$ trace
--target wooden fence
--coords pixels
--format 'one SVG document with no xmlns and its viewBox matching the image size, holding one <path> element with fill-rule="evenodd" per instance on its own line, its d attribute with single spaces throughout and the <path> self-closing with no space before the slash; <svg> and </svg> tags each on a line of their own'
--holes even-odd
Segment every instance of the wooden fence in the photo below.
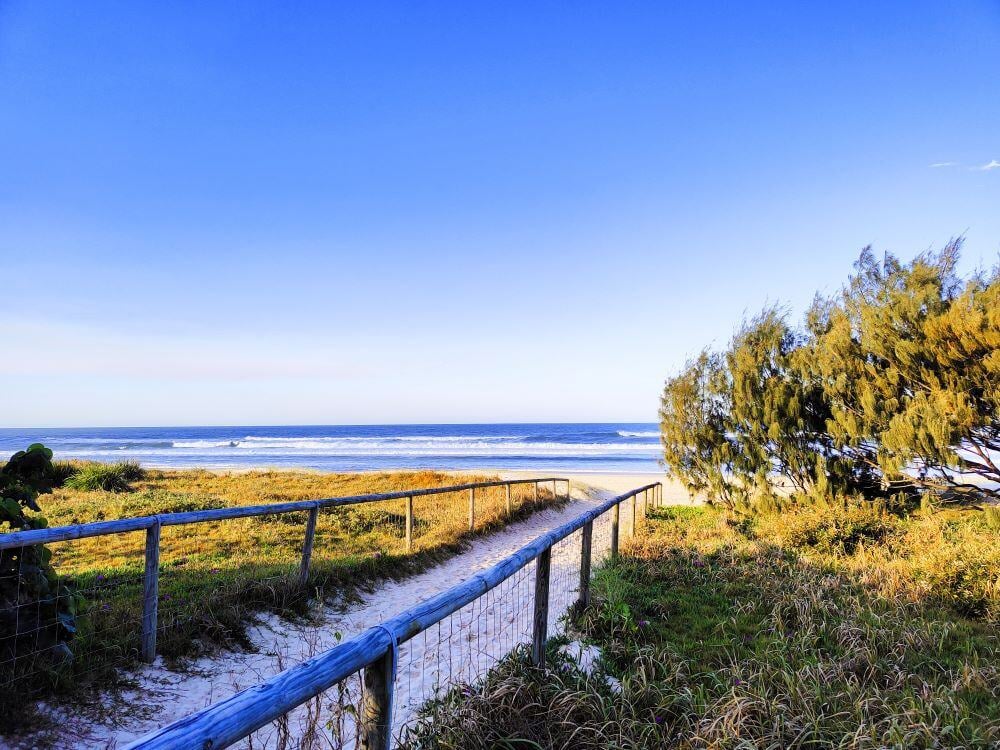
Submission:
<svg viewBox="0 0 1000 750">
<path fill-rule="evenodd" d="M 412 549 L 414 520 L 413 498 L 468 490 L 469 531 L 475 530 L 476 489 L 505 486 L 508 515 L 512 511 L 511 486 L 534 484 L 536 501 L 539 485 L 551 483 L 553 498 L 558 499 L 557 487 L 560 482 L 566 485 L 565 497 L 569 497 L 569 480 L 562 478 L 547 477 L 536 479 L 503 480 L 355 496 L 170 513 L 0 534 L 0 549 L 18 548 L 84 538 L 128 533 L 146 530 L 140 657 L 149 664 L 155 658 L 158 615 L 160 560 L 160 532 L 162 527 L 307 511 L 308 515 L 304 530 L 302 555 L 298 578 L 302 584 L 307 583 L 318 514 L 321 509 L 406 498 L 405 540 L 408 553 Z"/>
<path fill-rule="evenodd" d="M 535 560 L 534 611 L 531 656 L 536 665 L 544 665 L 548 621 L 550 556 L 553 545 L 582 529 L 580 583 L 576 607 L 587 607 L 590 599 L 591 544 L 594 521 L 606 513 L 611 515 L 611 559 L 618 556 L 620 504 L 631 498 L 632 523 L 651 504 L 662 504 L 662 484 L 654 483 L 632 490 L 605 502 L 535 540 L 488 569 L 333 648 L 263 682 L 156 731 L 128 746 L 130 750 L 218 749 L 228 747 L 363 669 L 364 700 L 359 717 L 358 747 L 367 750 L 389 750 L 392 741 L 393 669 L 399 646 L 490 591 Z"/>
</svg>

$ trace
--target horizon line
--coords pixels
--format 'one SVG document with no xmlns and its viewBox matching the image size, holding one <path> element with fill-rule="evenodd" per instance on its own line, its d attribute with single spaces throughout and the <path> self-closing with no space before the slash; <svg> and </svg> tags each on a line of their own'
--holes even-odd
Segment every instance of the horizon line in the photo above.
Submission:
<svg viewBox="0 0 1000 750">
<path fill-rule="evenodd" d="M 169 424 L 99 425 L 65 425 L 0 427 L 0 431 L 32 430 L 135 429 L 230 428 L 319 427 L 397 427 L 446 426 L 563 425 L 575 425 L 658 424 L 658 421 L 635 420 L 599 421 L 590 420 L 586 421 L 505 421 L 485 422 L 481 421 L 471 422 L 373 422 L 351 423 L 278 423 L 186 424 Z"/>
</svg>

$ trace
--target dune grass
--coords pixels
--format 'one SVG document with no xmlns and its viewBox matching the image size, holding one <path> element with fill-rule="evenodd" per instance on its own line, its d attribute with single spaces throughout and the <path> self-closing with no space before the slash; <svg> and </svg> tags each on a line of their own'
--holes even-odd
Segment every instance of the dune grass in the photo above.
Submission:
<svg viewBox="0 0 1000 750">
<path fill-rule="evenodd" d="M 63 465 L 54 468 L 61 485 L 70 489 L 85 491 L 125 492 L 131 490 L 131 483 L 144 478 L 145 472 L 138 463 L 129 461 L 110 464 L 96 463 L 88 463 L 75 466 L 69 463 L 67 471 Z"/>
<path fill-rule="evenodd" d="M 307 586 L 297 581 L 307 517 L 305 512 L 161 528 L 158 653 L 168 659 L 194 656 L 219 646 L 249 646 L 244 628 L 257 612 L 276 611 L 291 616 L 307 614 L 309 604 L 328 599 L 349 600 L 356 591 L 381 579 L 404 577 L 460 550 L 474 534 L 483 534 L 553 503 L 552 491 L 542 486 L 536 503 L 532 484 L 513 488 L 514 514 L 507 516 L 504 487 L 476 490 L 476 531 L 468 529 L 468 491 L 414 498 L 414 549 L 405 551 L 405 500 L 387 501 L 320 511 Z M 218 474 L 205 471 L 145 471 L 78 465 L 66 470 L 65 485 L 41 499 L 50 526 L 192 510 L 358 495 L 486 481 L 496 477 L 423 471 L 368 474 L 335 474 L 275 471 Z M 145 532 L 49 544 L 56 572 L 87 599 L 73 642 L 74 664 L 58 670 L 39 670 L 40 661 L 23 660 L 16 671 L 30 679 L 28 694 L 107 683 L 117 667 L 136 664 L 139 646 Z M 89 488 L 121 485 L 117 481 L 124 478 L 126 491 Z M 108 484 L 90 478 L 116 477 Z"/>
<path fill-rule="evenodd" d="M 652 511 L 646 533 L 624 544 L 620 561 L 597 571 L 594 606 L 575 624 L 583 638 L 602 648 L 602 668 L 588 677 L 552 649 L 547 672 L 531 667 L 521 652 L 503 661 L 480 685 L 460 687 L 429 708 L 406 747 L 443 749 L 508 748 L 903 748 L 1000 747 L 1000 537 L 986 512 L 953 510 L 900 518 L 867 505 L 848 509 L 812 509 L 740 522 L 711 507 Z"/>
</svg>

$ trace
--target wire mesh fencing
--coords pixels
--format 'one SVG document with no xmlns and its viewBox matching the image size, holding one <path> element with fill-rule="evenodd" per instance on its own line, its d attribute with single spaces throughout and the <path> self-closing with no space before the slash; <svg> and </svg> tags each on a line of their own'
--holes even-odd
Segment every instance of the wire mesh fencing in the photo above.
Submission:
<svg viewBox="0 0 1000 750">
<path fill-rule="evenodd" d="M 496 565 L 329 650 L 252 688 L 162 729 L 133 744 L 133 748 L 267 747 L 308 749 L 357 747 L 380 750 L 408 737 L 422 708 L 459 685 L 472 686 L 504 657 L 520 649 L 530 652 L 536 664 L 544 664 L 545 641 L 561 632 L 569 613 L 588 604 L 592 568 L 617 554 L 618 541 L 641 530 L 647 506 L 658 501 L 662 489 L 658 482 L 614 498 L 541 536 Z"/>
<path fill-rule="evenodd" d="M 46 551 L 56 572 L 47 577 L 43 588 L 38 585 L 31 560 L 24 547 L 4 548 L 3 589 L 17 593 L 0 605 L 0 691 L 4 696 L 36 686 L 43 677 L 57 684 L 72 665 L 72 674 L 85 677 L 101 674 L 106 664 L 122 663 L 129 655 L 138 653 L 139 633 L 136 624 L 140 620 L 144 573 L 142 561 L 145 543 L 144 532 L 121 533 L 105 541 L 102 551 L 107 561 L 100 572 L 88 571 L 77 572 L 76 560 L 87 552 L 82 543 L 66 541 L 49 545 Z M 59 616 L 62 611 L 77 615 L 71 622 Z"/>
<path fill-rule="evenodd" d="M 458 547 L 469 534 L 487 531 L 557 498 L 553 489 L 542 489 L 536 496 L 532 479 L 437 488 L 422 488 L 378 495 L 275 504 L 270 506 L 206 508 L 147 517 L 0 534 L 0 585 L 17 594 L 0 601 L 0 699 L 8 708 L 66 684 L 111 683 L 122 670 L 159 656 L 170 658 L 197 654 L 198 643 L 230 644 L 243 638 L 248 617 L 255 612 L 304 610 L 309 602 L 350 591 L 360 581 L 395 576 L 408 569 L 416 570 L 445 550 Z M 50 556 L 54 574 L 38 584 L 27 549 Z"/>
</svg>

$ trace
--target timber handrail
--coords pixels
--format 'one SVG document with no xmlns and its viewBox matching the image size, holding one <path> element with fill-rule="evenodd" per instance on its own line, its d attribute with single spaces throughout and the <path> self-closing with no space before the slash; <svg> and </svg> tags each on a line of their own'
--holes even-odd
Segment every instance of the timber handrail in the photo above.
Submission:
<svg viewBox="0 0 1000 750">
<path fill-rule="evenodd" d="M 542 535 L 493 566 L 332 648 L 257 685 L 168 725 L 129 745 L 128 750 L 163 750 L 181 748 L 224 748 L 240 740 L 362 669 L 368 671 L 385 669 L 386 655 L 399 645 L 419 634 L 502 583 L 533 561 L 549 554 L 552 546 L 630 498 L 637 505 L 639 495 L 643 493 L 644 509 L 649 503 L 649 491 L 655 504 L 662 501 L 662 484 L 657 482 L 635 489 L 611 499 Z M 372 717 L 359 717 L 359 732 L 369 733 L 365 747 L 388 747 L 390 729 L 383 713 L 380 723 L 371 721 Z M 387 694 L 374 697 L 381 708 L 392 702 L 392 680 L 383 678 L 373 683 L 383 685 Z M 544 626 L 539 640 L 537 627 L 532 652 L 544 651 Z M 590 534 L 583 535 L 585 548 L 590 544 Z M 589 548 L 585 558 L 589 567 Z M 547 579 L 548 565 L 543 569 Z M 547 580 L 544 587 L 547 596 Z"/>
<path fill-rule="evenodd" d="M 51 543 L 111 534 L 132 532 L 149 529 L 155 526 L 170 526 L 249 517 L 297 512 L 348 505 L 424 496 L 507 485 L 558 482 L 569 484 L 569 480 L 558 477 L 546 477 L 535 479 L 520 479 L 488 481 L 443 487 L 426 488 L 335 498 L 328 498 L 248 506 L 237 506 L 196 511 L 185 511 L 122 519 L 6 533 L 0 533 L 0 549 Z"/>
</svg>

